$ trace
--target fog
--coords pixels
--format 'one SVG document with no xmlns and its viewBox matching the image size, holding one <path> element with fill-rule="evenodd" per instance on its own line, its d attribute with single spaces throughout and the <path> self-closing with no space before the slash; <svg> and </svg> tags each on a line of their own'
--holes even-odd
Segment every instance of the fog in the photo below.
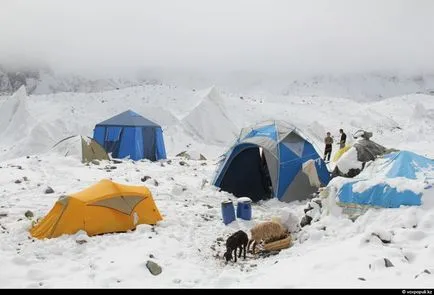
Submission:
<svg viewBox="0 0 434 295">
<path fill-rule="evenodd" d="M 56 71 L 83 73 L 131 73 L 141 69 L 156 69 L 181 72 L 189 70 L 209 72 L 244 71 L 278 73 L 282 72 L 305 73 L 383 71 L 433 71 L 434 64 L 434 1 L 430 0 L 328 0 L 262 0 L 139 0 L 72 0 L 68 1 L 48 0 L 0 0 L 0 64 L 26 66 L 37 64 L 46 64 Z"/>
</svg>

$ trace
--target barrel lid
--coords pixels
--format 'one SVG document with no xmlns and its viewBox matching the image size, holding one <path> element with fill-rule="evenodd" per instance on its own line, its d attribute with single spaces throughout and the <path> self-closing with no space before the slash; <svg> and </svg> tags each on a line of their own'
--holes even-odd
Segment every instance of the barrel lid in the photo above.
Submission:
<svg viewBox="0 0 434 295">
<path fill-rule="evenodd" d="M 250 198 L 246 197 L 241 197 L 237 199 L 237 202 L 240 203 L 251 203 L 252 201 Z"/>
<path fill-rule="evenodd" d="M 227 201 L 223 201 L 222 204 L 229 204 L 233 202 L 230 200 L 225 200 Z"/>
</svg>

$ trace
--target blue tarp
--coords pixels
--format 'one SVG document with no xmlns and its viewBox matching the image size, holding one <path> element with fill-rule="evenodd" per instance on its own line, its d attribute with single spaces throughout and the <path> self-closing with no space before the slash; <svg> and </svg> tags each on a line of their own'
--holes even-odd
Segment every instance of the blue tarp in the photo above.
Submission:
<svg viewBox="0 0 434 295">
<path fill-rule="evenodd" d="M 389 208 L 397 208 L 403 205 L 421 205 L 421 201 L 422 193 L 409 190 L 399 191 L 387 183 L 387 179 L 400 178 L 408 179 L 408 181 L 413 181 L 419 179 L 423 182 L 427 172 L 434 170 L 434 160 L 416 154 L 408 151 L 401 151 L 386 155 L 375 161 L 382 161 L 383 168 L 387 171 L 378 171 L 386 176 L 380 177 L 378 183 L 361 192 L 355 192 L 353 188 L 356 183 L 367 181 L 369 179 L 363 179 L 344 184 L 338 191 L 338 195 L 340 202 L 374 206 Z M 363 172 L 357 177 L 363 177 Z"/>
<path fill-rule="evenodd" d="M 134 160 L 137 160 L 145 158 L 153 161 L 166 158 L 165 146 L 161 126 L 149 120 L 130 110 L 128 110 L 96 125 L 94 131 L 94 139 L 105 149 L 107 153 L 111 153 L 113 158 L 123 158 L 128 157 Z"/>
</svg>

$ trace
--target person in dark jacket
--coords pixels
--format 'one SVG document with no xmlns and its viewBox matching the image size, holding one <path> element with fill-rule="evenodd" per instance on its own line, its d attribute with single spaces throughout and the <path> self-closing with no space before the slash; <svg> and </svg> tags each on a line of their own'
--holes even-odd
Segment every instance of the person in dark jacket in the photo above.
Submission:
<svg viewBox="0 0 434 295">
<path fill-rule="evenodd" d="M 325 161 L 330 161 L 330 159 L 332 151 L 333 138 L 331 137 L 330 132 L 327 132 L 327 135 L 324 140 L 325 145 L 324 160 Z"/>
<path fill-rule="evenodd" d="M 339 129 L 339 131 L 341 135 L 340 141 L 339 144 L 341 149 L 345 147 L 346 139 L 347 137 L 343 130 L 344 129 Z"/>
</svg>

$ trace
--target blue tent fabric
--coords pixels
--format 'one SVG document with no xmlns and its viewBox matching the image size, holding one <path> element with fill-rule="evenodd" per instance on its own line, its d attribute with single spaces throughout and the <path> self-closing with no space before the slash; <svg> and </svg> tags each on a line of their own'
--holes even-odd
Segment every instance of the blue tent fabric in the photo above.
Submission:
<svg viewBox="0 0 434 295">
<path fill-rule="evenodd" d="M 134 160 L 144 159 L 148 159 L 152 161 L 158 160 L 166 158 L 166 154 L 162 129 L 159 125 L 149 120 L 130 110 L 128 110 L 96 125 L 94 131 L 94 139 L 105 149 L 107 153 L 111 153 L 113 158 L 124 158 L 128 157 Z"/>
<path fill-rule="evenodd" d="M 397 153 L 392 153 L 384 156 L 385 160 L 386 159 L 392 160 L 393 164 L 390 170 L 388 171 L 387 176 L 391 178 L 398 177 L 404 177 L 414 179 L 416 179 L 416 173 L 421 171 L 421 169 L 425 169 L 434 166 L 434 160 L 427 158 L 409 151 L 402 151 Z"/>
<path fill-rule="evenodd" d="M 410 182 L 418 181 L 422 183 L 427 180 L 426 173 L 434 171 L 434 160 L 416 154 L 408 151 L 401 151 L 387 154 L 375 161 L 380 163 L 385 171 L 381 171 L 383 176 L 379 176 L 379 181 L 374 185 L 361 192 L 354 191 L 354 185 L 368 180 L 363 178 L 364 176 L 363 172 L 358 176 L 359 180 L 343 184 L 338 193 L 339 201 L 343 204 L 354 204 L 388 208 L 398 208 L 402 205 L 406 206 L 421 205 L 421 198 L 423 193 L 410 190 L 399 190 L 387 183 L 387 179 L 400 178 L 406 179 Z"/>
<path fill-rule="evenodd" d="M 327 185 L 330 179 L 330 174 L 325 163 L 310 141 L 305 137 L 293 126 L 281 121 L 266 121 L 249 128 L 243 128 L 235 143 L 225 154 L 224 160 L 220 164 L 216 172 L 213 184 L 223 190 L 231 193 L 238 197 L 249 197 L 254 201 L 275 197 L 281 201 L 289 202 L 295 200 L 302 200 L 307 198 L 319 189 L 310 183 L 309 176 L 302 171 L 303 164 L 310 160 L 314 161 L 318 178 L 323 186 Z M 259 153 L 260 147 L 263 151 L 263 157 Z"/>
<path fill-rule="evenodd" d="M 421 199 L 422 193 L 416 193 L 410 190 L 399 191 L 395 188 L 385 183 L 380 183 L 362 192 L 353 192 L 353 185 L 356 183 L 345 183 L 342 187 L 339 193 L 340 202 L 347 203 L 356 203 L 362 205 L 369 205 L 377 207 L 394 208 L 398 208 L 402 205 L 408 206 L 417 205 L 421 205 Z"/>
<path fill-rule="evenodd" d="M 157 124 L 145 118 L 131 110 L 128 110 L 115 116 L 96 125 L 115 126 L 125 126 L 134 127 L 138 126 L 145 127 L 162 127 Z"/>
</svg>

